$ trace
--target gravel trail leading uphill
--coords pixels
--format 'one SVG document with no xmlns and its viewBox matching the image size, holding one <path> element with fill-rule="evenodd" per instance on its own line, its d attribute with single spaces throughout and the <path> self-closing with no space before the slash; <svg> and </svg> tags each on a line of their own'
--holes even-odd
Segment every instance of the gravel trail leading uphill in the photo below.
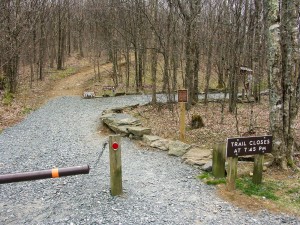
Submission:
<svg viewBox="0 0 300 225">
<path fill-rule="evenodd" d="M 141 149 L 125 138 L 122 141 L 123 183 L 124 195 L 120 197 L 111 197 L 109 190 L 109 172 L 108 153 L 106 149 L 97 167 L 93 168 L 95 162 L 103 145 L 107 140 L 106 136 L 101 137 L 97 132 L 101 112 L 106 109 L 124 105 L 149 102 L 149 98 L 144 96 L 126 96 L 122 97 L 85 100 L 78 97 L 63 97 L 52 100 L 38 110 L 29 115 L 22 123 L 7 129 L 0 136 L 0 174 L 15 172 L 40 170 L 55 167 L 65 167 L 90 164 L 92 168 L 90 174 L 61 178 L 0 185 L 0 224 L 127 224 L 245 224 L 300 224 L 300 219 L 282 214 L 272 214 L 266 211 L 255 214 L 250 213 L 229 204 L 225 202 L 216 196 L 214 187 L 207 186 L 195 178 L 199 171 L 192 167 L 181 163 L 179 158 L 171 157 L 164 152 Z"/>
</svg>

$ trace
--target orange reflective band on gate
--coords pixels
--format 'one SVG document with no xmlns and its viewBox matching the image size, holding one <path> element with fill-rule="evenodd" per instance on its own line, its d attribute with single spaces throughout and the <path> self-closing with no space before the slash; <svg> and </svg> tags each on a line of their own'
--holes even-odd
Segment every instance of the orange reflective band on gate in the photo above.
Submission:
<svg viewBox="0 0 300 225">
<path fill-rule="evenodd" d="M 58 178 L 59 176 L 58 168 L 54 168 L 56 169 L 52 169 L 52 178 Z"/>
</svg>

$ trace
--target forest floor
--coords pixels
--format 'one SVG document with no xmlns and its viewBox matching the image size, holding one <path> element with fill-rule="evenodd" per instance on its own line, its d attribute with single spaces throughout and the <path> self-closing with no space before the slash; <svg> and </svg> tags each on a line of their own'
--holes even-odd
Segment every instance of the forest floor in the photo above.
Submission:
<svg viewBox="0 0 300 225">
<path fill-rule="evenodd" d="M 100 69 L 103 76 L 101 82 L 95 82 L 94 69 L 89 62 L 81 59 L 72 58 L 66 65 L 67 70 L 61 71 L 49 70 L 50 75 L 45 78 L 45 80 L 33 84 L 33 88 L 28 88 L 28 77 L 24 76 L 20 78 L 24 80 L 19 87 L 20 91 L 12 98 L 9 96 L 2 96 L 2 101 L 0 101 L 0 132 L 5 129 L 21 121 L 30 111 L 38 108 L 50 99 L 61 96 L 82 96 L 84 91 L 92 91 L 97 90 L 105 84 L 110 84 L 111 80 L 109 72 L 113 66 L 109 63 L 102 62 Z M 252 135 L 263 135 L 268 134 L 269 121 L 268 118 L 268 98 L 265 96 L 260 104 L 238 104 L 238 116 L 228 113 L 226 108 L 221 114 L 222 104 L 217 102 L 211 102 L 207 105 L 200 103 L 196 104 L 186 115 L 187 127 L 186 135 L 188 143 L 197 145 L 202 147 L 211 148 L 215 143 L 224 142 L 229 137 L 240 135 L 247 135 L 250 125 L 254 128 Z M 280 198 L 276 200 L 271 200 L 253 195 L 244 194 L 239 190 L 230 193 L 226 191 L 224 185 L 218 185 L 218 191 L 220 196 L 227 201 L 249 210 L 261 210 L 266 209 L 277 212 L 285 212 L 300 216 L 300 174 L 293 170 L 283 171 L 276 168 L 270 168 L 262 175 L 265 182 L 277 183 L 275 192 Z M 165 138 L 174 139 L 178 139 L 179 135 L 179 111 L 176 104 L 170 105 L 162 104 L 155 106 L 148 105 L 144 106 L 140 106 L 129 113 L 140 118 L 145 126 L 152 128 L 152 133 Z M 203 128 L 192 130 L 189 125 L 193 114 L 200 114 L 205 124 Z M 298 121 L 296 129 L 298 140 L 300 140 L 300 125 Z M 300 154 L 295 155 L 296 163 L 300 168 Z"/>
</svg>

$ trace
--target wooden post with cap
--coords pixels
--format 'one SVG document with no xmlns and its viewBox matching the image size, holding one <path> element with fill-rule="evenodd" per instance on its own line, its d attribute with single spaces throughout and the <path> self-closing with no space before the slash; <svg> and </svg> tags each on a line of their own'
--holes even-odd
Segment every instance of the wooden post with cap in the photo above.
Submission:
<svg viewBox="0 0 300 225">
<path fill-rule="evenodd" d="M 114 196 L 121 195 L 123 191 L 122 190 L 122 172 L 121 153 L 121 147 L 120 143 L 121 137 L 118 135 L 112 135 L 114 136 L 109 136 L 109 147 L 110 167 L 110 177 L 111 195 Z"/>
</svg>

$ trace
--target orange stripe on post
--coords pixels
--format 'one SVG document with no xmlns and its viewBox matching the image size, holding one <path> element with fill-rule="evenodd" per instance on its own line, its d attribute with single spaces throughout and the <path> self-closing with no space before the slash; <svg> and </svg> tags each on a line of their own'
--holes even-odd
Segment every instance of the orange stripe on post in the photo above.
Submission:
<svg viewBox="0 0 300 225">
<path fill-rule="evenodd" d="M 58 178 L 59 177 L 59 173 L 58 168 L 54 168 L 53 170 L 52 168 L 52 178 Z"/>
</svg>

